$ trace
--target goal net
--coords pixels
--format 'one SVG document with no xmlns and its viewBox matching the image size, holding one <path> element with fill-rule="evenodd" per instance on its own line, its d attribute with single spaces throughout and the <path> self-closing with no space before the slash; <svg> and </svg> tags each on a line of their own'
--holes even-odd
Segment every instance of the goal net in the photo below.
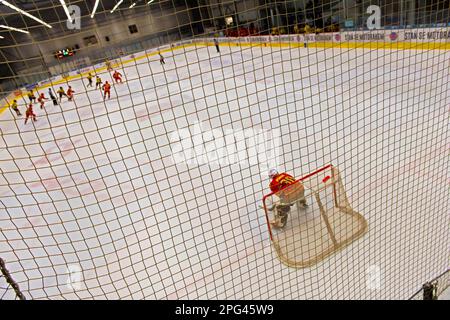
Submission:
<svg viewBox="0 0 450 320">
<path fill-rule="evenodd" d="M 449 102 L 448 76 L 450 56 L 449 1 L 259 0 L 183 0 L 17 1 L 0 1 L 0 256 L 4 272 L 0 278 L 0 298 L 11 299 L 407 299 L 448 268 L 450 209 L 448 190 Z M 273 168 L 301 179 L 302 186 L 283 196 L 270 194 L 268 171 Z M 260 208 L 285 208 L 284 227 L 273 227 L 276 212 Z"/>
<path fill-rule="evenodd" d="M 343 248 L 364 234 L 367 228 L 367 222 L 361 214 L 353 210 L 345 193 L 343 183 L 337 168 L 329 165 L 299 179 L 294 183 L 276 192 L 272 192 L 263 198 L 265 212 L 271 239 L 275 249 L 281 261 L 290 267 L 308 267 L 317 263 L 333 253 Z M 282 226 L 269 222 L 275 220 L 287 207 L 289 211 Z"/>
</svg>

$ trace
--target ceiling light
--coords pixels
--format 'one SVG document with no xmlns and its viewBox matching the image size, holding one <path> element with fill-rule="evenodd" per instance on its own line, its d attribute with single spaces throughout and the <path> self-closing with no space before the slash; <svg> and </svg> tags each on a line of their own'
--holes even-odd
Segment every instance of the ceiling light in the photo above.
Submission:
<svg viewBox="0 0 450 320">
<path fill-rule="evenodd" d="M 73 20 L 70 14 L 67 6 L 64 0 L 60 0 L 60 2 L 65 12 L 68 19 L 68 20 L 72 22 Z"/>
<path fill-rule="evenodd" d="M 32 15 L 13 5 L 4 0 L 0 0 L 0 3 L 26 16 L 42 24 L 49 28 L 52 28 L 52 26 L 39 19 Z"/>
<path fill-rule="evenodd" d="M 113 13 L 120 5 L 123 1 L 124 0 L 120 0 L 114 7 L 111 11 L 110 13 Z"/>
<path fill-rule="evenodd" d="M 98 7 L 99 1 L 100 0 L 96 0 L 96 2 L 95 2 L 93 10 L 91 14 L 91 18 L 94 18 L 94 16 Z"/>
<path fill-rule="evenodd" d="M 134 2 L 129 8 L 131 9 L 132 8 L 136 6 L 136 2 Z"/>
<path fill-rule="evenodd" d="M 2 28 L 10 30 L 19 32 L 29 34 L 29 32 L 25 30 L 19 29 L 16 28 L 3 25 L 0 25 L 0 28 Z"/>
<path fill-rule="evenodd" d="M 153 2 L 155 0 L 151 0 L 147 2 L 147 5 Z"/>
</svg>

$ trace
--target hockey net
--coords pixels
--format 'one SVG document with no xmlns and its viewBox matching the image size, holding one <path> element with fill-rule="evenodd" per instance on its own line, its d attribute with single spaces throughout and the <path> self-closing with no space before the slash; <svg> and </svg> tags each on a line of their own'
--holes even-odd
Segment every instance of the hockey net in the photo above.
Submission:
<svg viewBox="0 0 450 320">
<path fill-rule="evenodd" d="M 346 194 L 338 169 L 330 164 L 311 173 L 299 179 L 294 183 L 277 192 L 273 192 L 267 195 L 263 199 L 265 213 L 271 240 L 280 260 L 287 265 L 293 267 L 308 267 L 317 263 L 337 251 L 343 248 L 363 235 L 367 229 L 367 223 L 363 216 L 352 208 Z M 290 210 L 285 223 L 282 227 L 276 224 L 279 209 L 289 206 Z M 302 204 L 303 196 L 306 201 L 306 206 Z"/>
</svg>

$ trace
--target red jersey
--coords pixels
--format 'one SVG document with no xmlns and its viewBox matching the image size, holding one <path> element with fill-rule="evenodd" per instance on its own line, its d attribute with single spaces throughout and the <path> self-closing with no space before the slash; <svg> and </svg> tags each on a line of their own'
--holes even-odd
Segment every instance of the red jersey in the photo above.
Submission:
<svg viewBox="0 0 450 320">
<path fill-rule="evenodd" d="M 110 90 L 111 87 L 109 83 L 105 83 L 107 84 L 104 84 L 103 88 L 105 92 L 111 91 Z"/>
<path fill-rule="evenodd" d="M 34 115 L 32 105 L 29 105 L 29 106 L 26 111 L 26 116 L 28 117 Z"/>
<path fill-rule="evenodd" d="M 68 96 L 72 96 L 75 91 L 71 89 L 68 89 L 67 94 Z"/>
<path fill-rule="evenodd" d="M 114 79 L 119 78 L 121 77 L 121 74 L 118 72 L 116 72 L 113 74 L 113 78 L 116 78 Z"/>
<path fill-rule="evenodd" d="M 272 179 L 272 180 L 269 186 L 272 192 L 277 192 L 284 188 L 285 187 L 294 183 L 295 183 L 296 179 L 292 176 L 286 173 L 282 173 L 277 175 Z"/>
<path fill-rule="evenodd" d="M 43 102 L 44 99 L 46 99 L 44 95 L 45 94 L 41 94 L 38 99 L 39 102 Z"/>
</svg>

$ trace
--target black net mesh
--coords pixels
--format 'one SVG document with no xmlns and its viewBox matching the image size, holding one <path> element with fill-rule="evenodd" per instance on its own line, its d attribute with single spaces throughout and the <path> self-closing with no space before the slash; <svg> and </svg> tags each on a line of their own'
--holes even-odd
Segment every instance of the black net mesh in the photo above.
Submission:
<svg viewBox="0 0 450 320">
<path fill-rule="evenodd" d="M 450 210 L 448 188 L 449 146 L 449 1 L 413 0 L 352 1 L 189 0 L 119 1 L 113 0 L 19 1 L 0 1 L 0 253 L 12 278 L 28 299 L 406 299 L 448 267 Z M 280 259 L 270 235 L 262 198 L 270 193 L 268 171 L 273 167 L 298 179 L 331 163 L 340 172 L 337 191 L 345 196 L 345 206 L 362 217 L 364 232 L 330 254 L 306 266 L 288 266 Z M 291 246 L 285 246 L 286 255 L 296 254 L 298 240 L 317 231 L 305 225 L 304 210 L 289 213 L 300 228 L 276 230 L 290 239 Z M 18 296 L 3 276 L 0 280 L 0 298 L 12 299 Z M 320 198 L 333 207 L 333 194 Z M 338 227 L 342 218 L 331 218 Z M 319 204 L 310 198 L 310 208 Z"/>
</svg>

